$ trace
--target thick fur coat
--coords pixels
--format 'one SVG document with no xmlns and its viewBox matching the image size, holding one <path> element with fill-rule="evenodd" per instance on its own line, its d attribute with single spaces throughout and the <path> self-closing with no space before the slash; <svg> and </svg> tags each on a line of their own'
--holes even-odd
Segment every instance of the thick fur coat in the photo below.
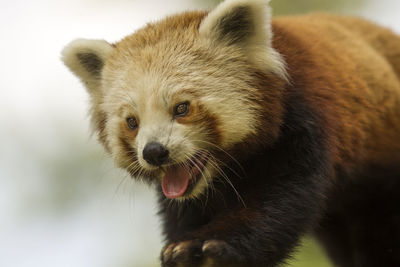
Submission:
<svg viewBox="0 0 400 267">
<path fill-rule="evenodd" d="M 75 40 L 63 50 L 63 61 L 84 83 L 91 97 L 91 116 L 94 130 L 98 133 L 99 139 L 119 167 L 126 169 L 133 177 L 153 184 L 159 192 L 160 214 L 167 244 L 161 253 L 162 266 L 277 266 L 288 257 L 305 233 L 312 231 L 324 246 L 336 265 L 345 267 L 400 266 L 400 37 L 391 31 L 361 19 L 321 14 L 277 18 L 271 21 L 267 0 L 227 0 L 210 12 L 185 12 L 148 25 L 114 45 L 100 40 Z"/>
</svg>

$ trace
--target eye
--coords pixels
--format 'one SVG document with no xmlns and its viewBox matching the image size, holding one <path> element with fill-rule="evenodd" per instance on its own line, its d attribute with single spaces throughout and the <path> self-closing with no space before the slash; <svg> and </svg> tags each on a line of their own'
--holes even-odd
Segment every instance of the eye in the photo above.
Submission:
<svg viewBox="0 0 400 267">
<path fill-rule="evenodd" d="M 181 117 L 185 116 L 189 113 L 189 109 L 190 103 L 188 102 L 184 102 L 176 105 L 174 109 L 174 117 Z"/>
<path fill-rule="evenodd" d="M 127 126 L 132 130 L 134 130 L 138 128 L 138 124 L 136 118 L 132 117 L 130 117 L 126 119 Z"/>
</svg>

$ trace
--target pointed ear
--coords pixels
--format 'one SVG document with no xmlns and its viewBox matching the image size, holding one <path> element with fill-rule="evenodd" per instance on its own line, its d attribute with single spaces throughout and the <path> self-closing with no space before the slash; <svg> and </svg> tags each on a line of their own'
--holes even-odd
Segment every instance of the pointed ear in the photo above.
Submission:
<svg viewBox="0 0 400 267">
<path fill-rule="evenodd" d="M 251 62 L 262 68 L 275 73 L 285 78 L 286 77 L 285 64 L 281 55 L 273 49 L 272 45 L 271 12 L 269 5 L 269 0 L 225 0 L 205 17 L 199 28 L 199 33 L 201 37 L 223 45 L 234 45 L 242 49 Z"/>
<path fill-rule="evenodd" d="M 82 80 L 91 95 L 97 91 L 100 85 L 101 73 L 105 62 L 109 54 L 113 49 L 112 45 L 103 40 L 97 40 L 77 39 L 68 44 L 62 51 L 62 59 L 66 66 L 78 77 Z"/>
</svg>

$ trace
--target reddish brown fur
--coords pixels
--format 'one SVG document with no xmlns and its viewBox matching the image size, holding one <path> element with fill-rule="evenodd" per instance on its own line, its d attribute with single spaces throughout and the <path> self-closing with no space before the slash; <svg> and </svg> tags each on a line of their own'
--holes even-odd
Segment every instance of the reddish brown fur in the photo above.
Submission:
<svg viewBox="0 0 400 267">
<path fill-rule="evenodd" d="M 121 52 L 113 55 L 121 54 L 124 55 L 125 51 L 129 51 L 133 47 L 139 51 L 149 45 L 157 44 L 159 41 L 168 42 L 168 39 L 175 40 L 181 40 L 190 46 L 198 35 L 198 28 L 202 20 L 208 13 L 204 11 L 184 12 L 179 16 L 171 16 L 156 23 L 150 23 L 145 27 L 139 30 L 132 35 L 130 35 L 116 44 L 117 51 Z M 174 28 L 174 32 L 170 30 Z M 189 32 L 193 34 L 188 34 Z"/>
<path fill-rule="evenodd" d="M 400 38 L 390 31 L 374 25 L 360 19 L 326 15 L 312 16 L 306 17 L 278 18 L 273 23 L 275 35 L 274 46 L 284 55 L 287 62 L 289 74 L 292 80 L 299 84 L 306 84 L 301 89 L 306 91 L 309 103 L 317 109 L 323 111 L 325 116 L 325 129 L 329 130 L 331 138 L 330 143 L 334 153 L 336 164 L 346 168 L 357 166 L 358 171 L 368 164 L 388 164 L 399 161 L 400 153 L 400 87 L 399 83 L 400 71 L 397 78 L 389 71 L 400 68 Z M 382 57 L 368 47 L 369 43 L 382 53 Z M 369 32 L 365 37 L 357 32 L 363 33 Z M 356 47 L 353 52 L 350 44 Z M 393 61 L 391 66 L 386 61 Z"/>
<path fill-rule="evenodd" d="M 285 79 L 282 58 L 271 48 L 255 55 L 262 57 L 262 64 L 249 54 L 270 42 L 263 39 L 264 25 L 253 25 L 263 14 L 254 15 L 264 1 L 226 1 L 226 14 L 217 10 L 222 17 L 216 24 L 220 29 L 211 28 L 212 33 L 204 35 L 198 32 L 208 12 L 188 12 L 148 25 L 115 45 L 112 53 L 108 53 L 110 47 L 101 42 L 95 43 L 99 54 L 95 59 L 108 57 L 102 75 L 102 85 L 109 98 L 94 94 L 92 119 L 99 133 L 99 139 L 123 167 L 135 176 L 141 167 L 129 168 L 130 163 L 139 159 L 145 145 L 148 137 L 159 129 L 159 137 L 165 137 L 165 129 L 175 129 L 169 133 L 184 132 L 175 141 L 205 142 L 211 146 L 199 146 L 215 157 L 223 172 L 210 175 L 210 183 L 196 193 L 200 201 L 183 201 L 174 207 L 166 195 L 160 194 L 160 205 L 168 244 L 161 255 L 164 266 L 193 266 L 207 258 L 232 261 L 247 266 L 276 266 L 290 253 L 305 232 L 319 224 L 318 235 L 340 266 L 374 266 L 383 261 L 389 266 L 399 263 L 400 247 L 398 234 L 400 153 L 400 37 L 390 31 L 360 19 L 322 14 L 273 19 L 273 46 L 286 60 L 289 81 Z M 121 105 L 118 92 L 125 98 L 130 91 L 140 107 L 136 109 L 139 130 L 130 130 L 126 125 L 123 113 L 106 121 Z M 175 104 L 189 101 L 191 105 L 188 116 L 175 118 L 173 112 Z M 250 34 L 258 26 L 260 38 L 252 40 L 260 46 L 244 46 Z M 70 60 L 66 60 L 84 80 L 91 76 Z M 226 36 L 217 36 L 226 33 L 233 39 L 224 42 Z M 147 180 L 159 176 L 156 170 Z M 189 139 L 187 133 L 195 133 L 193 140 Z M 112 106 L 103 105 L 102 101 L 110 101 Z M 96 80 L 89 86 L 95 88 L 98 84 Z M 154 117 L 143 116 L 151 113 L 154 108 Z M 251 2 L 256 8 L 245 8 Z M 238 7 L 230 9 L 228 4 L 234 4 Z M 140 115 L 144 126 L 140 130 Z M 184 149 L 177 145 L 175 151 Z M 127 75 L 120 79 L 121 72 Z"/>
<path fill-rule="evenodd" d="M 239 161 L 245 159 L 257 151 L 263 151 L 273 144 L 279 137 L 289 99 L 296 95 L 301 95 L 305 105 L 318 114 L 317 126 L 324 135 L 326 147 L 320 147 L 329 157 L 329 163 L 326 167 L 326 171 L 332 180 L 362 177 L 356 174 L 365 172 L 366 168 L 372 166 L 389 166 L 400 162 L 400 38 L 390 31 L 359 19 L 326 15 L 311 15 L 309 16 L 278 18 L 273 21 L 274 40 L 273 47 L 284 56 L 288 69 L 289 83 L 280 77 L 260 70 L 250 63 L 242 65 L 242 71 L 251 74 L 248 82 L 252 88 L 257 88 L 256 93 L 252 92 L 254 108 L 261 107 L 263 112 L 259 114 L 256 134 L 249 136 L 229 150 Z M 174 75 L 174 67 L 167 64 L 179 64 L 179 62 L 155 61 L 155 57 L 146 50 L 146 46 L 155 46 L 159 43 L 172 42 L 178 40 L 190 50 L 198 35 L 198 28 L 206 13 L 202 12 L 192 12 L 168 18 L 156 24 L 151 24 L 117 44 L 117 52 L 112 57 L 124 56 L 125 51 L 135 50 L 141 58 L 142 67 L 149 68 L 157 64 L 166 64 L 158 68 L 165 70 L 164 76 Z M 171 225 L 167 226 L 169 242 L 191 239 L 196 240 L 207 240 L 219 233 L 231 233 L 254 222 L 267 222 L 269 215 L 256 208 L 261 204 L 252 201 L 263 197 L 264 191 L 260 191 L 238 182 L 237 186 L 241 189 L 248 207 L 237 211 L 225 214 L 223 218 L 215 219 L 210 226 L 200 227 L 195 231 L 181 231 L 174 228 L 174 215 L 167 215 L 167 221 L 171 219 Z M 189 125 L 204 125 L 215 144 L 220 144 L 222 130 L 217 116 L 210 113 L 202 104 L 193 101 L 189 116 L 177 119 L 178 123 Z M 206 63 L 213 61 L 213 55 L 199 49 L 195 55 Z M 193 95 L 199 94 L 195 88 L 182 90 L 175 98 L 177 104 L 182 100 L 179 95 L 186 90 Z M 111 58 L 111 65 L 119 62 L 118 58 Z M 224 160 L 229 160 L 226 155 L 217 155 Z M 313 212 L 309 214 L 316 217 L 318 212 Z M 295 166 L 290 166 L 290 171 L 294 170 Z M 278 253 L 286 253 L 284 248 Z M 317 194 L 324 194 L 323 190 Z"/>
</svg>

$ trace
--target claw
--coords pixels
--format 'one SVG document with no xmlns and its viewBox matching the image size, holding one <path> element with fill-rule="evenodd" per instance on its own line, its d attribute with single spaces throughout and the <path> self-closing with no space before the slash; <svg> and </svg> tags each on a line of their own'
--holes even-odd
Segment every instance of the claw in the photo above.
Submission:
<svg viewBox="0 0 400 267">
<path fill-rule="evenodd" d="M 161 258 L 162 262 L 162 266 L 182 266 L 186 267 L 201 266 L 221 266 L 212 264 L 214 263 L 231 261 L 241 257 L 234 248 L 224 241 L 218 240 L 207 240 L 203 242 L 199 240 L 189 240 L 177 243 L 173 243 L 168 245 L 163 249 Z"/>
</svg>

